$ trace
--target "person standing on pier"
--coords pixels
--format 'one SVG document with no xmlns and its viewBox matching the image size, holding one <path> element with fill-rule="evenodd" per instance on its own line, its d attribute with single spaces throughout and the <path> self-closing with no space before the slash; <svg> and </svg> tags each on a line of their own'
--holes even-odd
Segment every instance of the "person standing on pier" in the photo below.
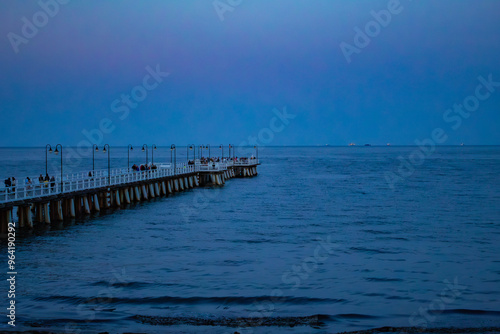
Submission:
<svg viewBox="0 0 500 334">
<path fill-rule="evenodd" d="M 10 177 L 4 181 L 6 189 L 7 189 L 7 193 L 10 193 L 11 180 Z"/>
<path fill-rule="evenodd" d="M 47 188 L 48 188 L 48 183 L 49 185 L 50 178 L 48 174 L 49 173 L 47 173 L 44 179 L 44 187 Z"/>
<path fill-rule="evenodd" d="M 15 192 L 16 181 L 15 177 L 12 177 L 12 191 Z"/>
<path fill-rule="evenodd" d="M 54 191 L 55 187 L 55 178 L 53 175 L 50 179 L 51 183 L 51 190 Z"/>
</svg>

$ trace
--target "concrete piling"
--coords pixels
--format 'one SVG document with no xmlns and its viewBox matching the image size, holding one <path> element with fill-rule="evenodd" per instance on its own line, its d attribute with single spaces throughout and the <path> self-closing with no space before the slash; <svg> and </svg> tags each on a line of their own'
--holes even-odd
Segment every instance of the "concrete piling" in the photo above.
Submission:
<svg viewBox="0 0 500 334">
<path fill-rule="evenodd" d="M 135 199 L 138 202 L 140 202 L 141 198 L 141 195 L 139 191 L 139 187 L 135 186 L 137 187 L 134 187 Z"/>
<path fill-rule="evenodd" d="M 100 206 L 99 199 L 97 194 L 94 194 L 94 211 L 99 212 L 100 212 Z"/>
<path fill-rule="evenodd" d="M 74 197 L 70 198 L 68 202 L 69 210 L 69 216 L 70 218 L 74 218 L 76 217 L 75 208 Z"/>
<path fill-rule="evenodd" d="M 49 207 L 49 203 L 47 202 L 43 204 L 44 214 L 44 221 L 46 224 L 50 224 L 51 223 Z"/>
<path fill-rule="evenodd" d="M 130 204 L 131 202 L 131 200 L 129 194 L 129 188 L 124 188 L 126 189 L 123 189 L 124 198 L 125 202 L 125 204 Z"/>
</svg>

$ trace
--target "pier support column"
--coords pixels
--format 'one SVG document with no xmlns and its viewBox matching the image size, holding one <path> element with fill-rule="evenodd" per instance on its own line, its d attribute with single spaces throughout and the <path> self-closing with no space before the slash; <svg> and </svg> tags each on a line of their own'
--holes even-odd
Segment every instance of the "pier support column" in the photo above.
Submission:
<svg viewBox="0 0 500 334">
<path fill-rule="evenodd" d="M 109 189 L 110 206 L 110 208 L 116 207 L 116 191 L 110 190 Z"/>
<path fill-rule="evenodd" d="M 145 184 L 144 186 L 143 184 L 141 187 L 143 198 L 146 200 L 148 200 L 148 194 L 146 188 Z"/>
<path fill-rule="evenodd" d="M 183 178 L 181 177 L 180 176 L 179 181 L 180 188 L 183 192 L 185 188 L 184 185 Z"/>
<path fill-rule="evenodd" d="M 161 184 L 161 189 L 164 196 L 168 195 L 167 194 L 166 185 L 165 186 L 165 181 L 162 181 Z"/>
<path fill-rule="evenodd" d="M 74 198 L 70 198 L 68 202 L 69 202 L 69 216 L 70 218 L 74 218 L 76 217 L 75 210 L 75 203 Z"/>
<path fill-rule="evenodd" d="M 136 185 L 134 188 L 135 200 L 139 202 L 141 201 L 141 195 L 139 191 L 139 189 Z"/>
<path fill-rule="evenodd" d="M 96 212 L 100 212 L 100 205 L 99 201 L 98 194 L 94 194 L 93 197 L 94 198 L 93 202 L 94 206 L 93 204 L 93 210 Z"/>
<path fill-rule="evenodd" d="M 37 203 L 39 204 L 36 204 L 35 215 L 37 223 L 38 222 L 43 222 L 43 204 Z"/>
<path fill-rule="evenodd" d="M 74 196 L 75 212 L 75 216 L 80 216 L 82 211 L 81 197 L 77 196 L 75 198 Z"/>
<path fill-rule="evenodd" d="M 10 209 L 6 210 L 4 210 L 0 211 L 0 234 L 3 236 L 7 236 L 8 230 L 8 223 L 11 221 L 8 219 L 8 215 L 7 212 L 10 212 Z"/>
<path fill-rule="evenodd" d="M 48 202 L 43 204 L 44 213 L 44 217 L 43 221 L 47 224 L 49 224 L 51 223 L 49 207 L 49 203 Z"/>
<path fill-rule="evenodd" d="M 155 196 L 155 192 L 154 188 L 153 183 L 150 183 L 148 186 L 149 190 L 149 194 L 151 198 L 154 198 Z"/>
<path fill-rule="evenodd" d="M 63 221 L 62 206 L 60 199 L 59 201 L 55 201 L 51 203 L 55 206 L 53 208 L 54 210 L 54 220 L 59 221 Z"/>
<path fill-rule="evenodd" d="M 108 190 L 107 192 L 106 190 L 103 194 L 102 192 L 103 206 L 106 209 L 110 208 L 110 198 Z"/>
<path fill-rule="evenodd" d="M 27 206 L 23 209 L 25 209 L 25 222 L 27 227 L 32 228 L 33 228 L 33 220 L 31 208 L 31 204 L 30 206 Z"/>
<path fill-rule="evenodd" d="M 180 191 L 179 190 L 179 184 L 178 179 L 175 179 L 174 182 L 174 187 L 176 192 Z"/>
<path fill-rule="evenodd" d="M 155 195 L 158 197 L 160 196 L 160 192 L 159 187 L 157 182 L 155 182 L 154 187 L 155 191 Z"/>
<path fill-rule="evenodd" d="M 7 209 L 0 211 L 0 234 L 3 236 L 7 236 L 8 230 L 8 225 L 11 221 L 12 223 L 12 208 L 7 208 Z"/>
<path fill-rule="evenodd" d="M 131 200 L 129 194 L 129 188 L 125 188 L 124 190 L 123 188 L 124 199 L 126 204 L 130 204 L 131 202 Z"/>
<path fill-rule="evenodd" d="M 25 221 L 24 216 L 25 212 L 24 207 L 17 207 L 17 209 L 18 223 L 20 228 L 24 228 L 25 224 Z"/>
<path fill-rule="evenodd" d="M 121 205 L 121 199 L 120 192 L 119 190 L 115 190 L 115 202 L 114 200 L 115 207 L 118 207 L 118 209 Z"/>
<path fill-rule="evenodd" d="M 84 207 L 84 211 L 86 215 L 90 214 L 90 209 L 88 196 L 86 194 L 84 197 L 83 195 Z"/>
<path fill-rule="evenodd" d="M 171 194 L 173 192 L 172 187 L 172 181 L 170 180 L 167 181 L 167 185 L 168 193 Z"/>
</svg>

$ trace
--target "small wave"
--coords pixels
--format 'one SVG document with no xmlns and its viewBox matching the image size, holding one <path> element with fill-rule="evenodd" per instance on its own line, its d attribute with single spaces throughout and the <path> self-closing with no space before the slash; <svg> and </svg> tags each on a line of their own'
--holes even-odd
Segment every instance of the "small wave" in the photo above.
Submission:
<svg viewBox="0 0 500 334">
<path fill-rule="evenodd" d="M 372 282 L 402 282 L 403 280 L 404 279 L 394 278 L 384 278 L 370 277 L 368 278 L 363 278 L 366 280 Z"/>
<path fill-rule="evenodd" d="M 386 231 L 377 230 L 365 229 L 366 230 L 362 230 L 362 232 L 373 234 L 383 234 L 385 235 L 392 234 L 392 232 Z"/>
<path fill-rule="evenodd" d="M 373 329 L 349 332 L 342 332 L 337 334 L 360 334 L 391 333 L 400 333 L 413 334 L 420 333 L 418 334 L 427 333 L 437 333 L 444 334 L 442 333 L 458 334 L 481 333 L 479 334 L 488 333 L 500 333 L 500 327 L 486 327 L 464 328 L 448 327 L 430 328 L 406 327 L 382 327 Z"/>
<path fill-rule="evenodd" d="M 377 319 L 380 317 L 363 314 L 359 314 L 351 313 L 349 314 L 339 314 L 332 317 L 333 319 L 337 318 L 338 319 Z"/>
<path fill-rule="evenodd" d="M 170 326 L 175 325 L 208 326 L 241 327 L 285 327 L 304 326 L 319 327 L 324 325 L 324 321 L 331 318 L 327 315 L 298 316 L 294 317 L 241 317 L 237 318 L 221 317 L 210 318 L 198 317 L 168 317 L 152 316 L 136 315 L 131 318 L 139 322 L 154 325 Z"/>
<path fill-rule="evenodd" d="M 389 251 L 382 248 L 378 249 L 373 249 L 362 247 L 351 247 L 350 250 L 355 251 L 368 253 L 373 254 L 398 254 L 395 252 Z"/>
<path fill-rule="evenodd" d="M 288 296 L 278 297 L 265 296 L 247 297 L 174 297 L 170 296 L 154 297 L 132 298 L 125 298 L 115 297 L 109 298 L 105 296 L 99 297 L 93 297 L 59 296 L 48 296 L 44 297 L 38 297 L 34 299 L 37 301 L 59 301 L 71 304 L 94 304 L 98 303 L 113 304 L 170 304 L 177 305 L 182 304 L 186 305 L 209 304 L 221 304 L 250 305 L 256 302 L 262 302 L 271 301 L 279 303 L 300 305 L 314 303 L 339 303 L 346 302 L 346 299 L 319 298 L 297 297 Z"/>
<path fill-rule="evenodd" d="M 137 289 L 144 288 L 150 285 L 150 283 L 140 282 L 121 282 L 111 283 L 107 281 L 99 281 L 89 284 L 92 286 L 101 286 L 117 288 L 123 288 L 121 287 L 132 288 Z M 165 284 L 160 284 L 163 285 Z"/>
<path fill-rule="evenodd" d="M 448 309 L 450 310 L 446 310 L 438 311 L 440 310 L 433 311 L 429 311 L 430 313 L 449 314 L 457 314 L 478 315 L 485 315 L 500 316 L 500 311 L 479 310 L 465 309 Z"/>
</svg>

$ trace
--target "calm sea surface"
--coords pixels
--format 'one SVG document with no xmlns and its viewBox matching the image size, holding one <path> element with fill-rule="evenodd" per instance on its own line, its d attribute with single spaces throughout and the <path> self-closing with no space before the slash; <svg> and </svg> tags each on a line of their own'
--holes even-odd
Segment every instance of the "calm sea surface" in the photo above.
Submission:
<svg viewBox="0 0 500 334">
<path fill-rule="evenodd" d="M 230 179 L 223 188 L 196 189 L 67 223 L 41 228 L 17 240 L 16 330 L 52 330 L 162 333 L 168 332 L 263 333 L 328 333 L 385 326 L 500 326 L 500 147 L 440 147 L 409 175 L 390 188 L 386 179 L 386 172 L 397 172 L 400 165 L 399 156 L 407 158 L 415 147 L 363 147 L 261 148 L 259 154 L 262 164 L 255 179 Z M 142 323 L 136 316 L 147 316 L 172 319 L 216 319 L 258 316 L 273 317 L 294 317 L 320 315 L 323 326 L 286 328 L 270 327 L 247 329 L 185 325 L 157 326 Z M 45 172 L 45 149 L 5 149 L 0 149 L 0 177 L 38 175 Z M 91 170 L 92 157 L 77 159 L 66 152 L 64 172 Z M 111 150 L 111 167 L 125 167 L 127 162 L 126 148 Z M 155 161 L 170 161 L 170 150 L 159 148 L 155 153 Z M 59 173 L 59 156 L 49 155 L 50 174 Z M 143 163 L 146 154 L 136 149 L 130 157 L 131 163 Z M 97 152 L 96 168 L 107 168 L 107 155 Z M 185 159 L 185 148 L 179 148 L 177 160 Z M 6 248 L 3 242 L 1 249 L 6 273 Z M 4 314 L 0 330 L 10 329 Z M 8 291 L 5 280 L 1 289 Z M 212 156 L 220 151 L 212 149 Z"/>
</svg>

